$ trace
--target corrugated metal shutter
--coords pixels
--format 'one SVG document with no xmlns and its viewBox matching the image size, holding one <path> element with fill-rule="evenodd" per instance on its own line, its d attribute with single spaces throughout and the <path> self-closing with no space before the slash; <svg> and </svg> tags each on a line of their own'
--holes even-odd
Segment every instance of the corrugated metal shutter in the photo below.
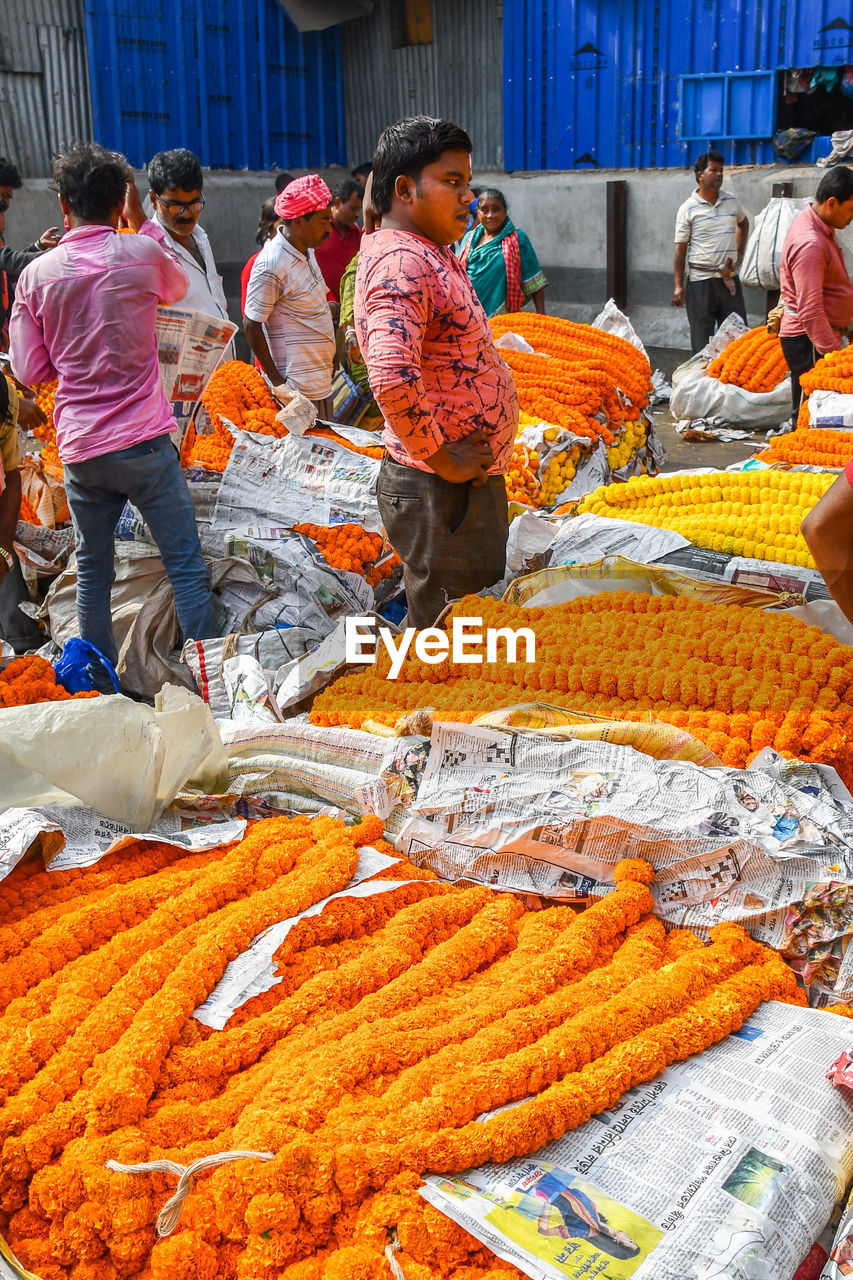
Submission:
<svg viewBox="0 0 853 1280">
<path fill-rule="evenodd" d="M 99 140 L 124 152 L 134 165 L 144 165 L 156 151 L 177 147 L 190 147 L 207 167 L 259 169 L 324 166 L 345 160 L 342 82 L 340 71 L 340 29 L 300 35 L 275 0 L 186 0 L 180 5 L 164 5 L 158 0 L 85 0 L 94 122 Z"/>
<path fill-rule="evenodd" d="M 416 114 L 428 114 L 454 120 L 471 134 L 474 146 L 474 163 L 477 168 L 503 167 L 502 85 L 502 7 L 498 0 L 433 0 L 433 43 L 394 49 L 392 41 L 392 0 L 377 0 L 374 15 L 346 23 L 343 28 L 343 58 L 348 158 L 353 165 L 371 158 L 379 135 L 386 126 L 403 117 Z"/>
<path fill-rule="evenodd" d="M 778 68 L 853 64 L 853 12 L 849 3 L 830 0 L 686 0 L 504 0 L 505 97 L 504 106 L 506 164 L 509 169 L 682 166 L 692 161 L 695 145 L 679 128 L 681 79 L 709 77 L 709 86 L 685 112 L 685 126 L 698 129 L 697 137 L 718 144 L 728 163 L 773 162 L 770 138 L 775 122 L 775 88 L 768 90 Z M 718 92 L 720 132 L 712 128 L 711 103 Z M 764 80 L 735 79 L 766 72 Z"/>
<path fill-rule="evenodd" d="M 0 8 L 0 153 L 14 159 L 24 177 L 46 176 L 50 171 L 50 155 L 72 137 L 91 137 L 91 115 L 82 0 L 4 0 Z"/>
</svg>

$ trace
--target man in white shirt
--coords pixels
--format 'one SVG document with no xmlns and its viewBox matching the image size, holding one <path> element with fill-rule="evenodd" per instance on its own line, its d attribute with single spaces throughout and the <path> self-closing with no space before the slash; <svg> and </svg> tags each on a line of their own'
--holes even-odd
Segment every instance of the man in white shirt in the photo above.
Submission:
<svg viewBox="0 0 853 1280">
<path fill-rule="evenodd" d="M 738 199 L 733 193 L 722 188 L 724 159 L 720 153 L 711 151 L 700 156 L 695 163 L 694 171 L 698 184 L 697 190 L 679 207 L 675 227 L 674 290 L 670 305 L 680 307 L 686 304 L 693 354 L 705 346 L 719 324 L 730 314 L 736 313 L 746 322 L 746 312 L 742 288 L 737 272 L 745 249 L 749 226 L 747 217 Z M 685 290 L 685 264 L 690 272 Z"/>
<path fill-rule="evenodd" d="M 334 327 L 327 297 L 326 285 L 313 250 L 329 236 L 331 192 L 317 173 L 295 179 L 275 199 L 274 210 L 283 221 L 276 234 L 265 244 L 252 267 L 244 309 L 244 328 L 251 350 L 272 385 L 286 383 L 313 401 L 322 420 L 332 419 L 332 379 L 335 350 Z"/>
<path fill-rule="evenodd" d="M 189 279 L 189 287 L 180 305 L 220 319 L 228 319 L 226 298 L 207 235 L 198 223 L 205 201 L 203 195 L 203 171 L 198 158 L 186 148 L 157 153 L 148 164 L 149 194 L 156 220 L 169 234 L 171 248 Z M 235 358 L 232 343 L 223 355 L 225 360 Z"/>
</svg>

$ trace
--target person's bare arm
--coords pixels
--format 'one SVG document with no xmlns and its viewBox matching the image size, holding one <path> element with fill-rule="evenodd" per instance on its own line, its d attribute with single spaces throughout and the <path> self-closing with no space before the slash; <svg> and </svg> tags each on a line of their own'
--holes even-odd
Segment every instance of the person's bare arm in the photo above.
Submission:
<svg viewBox="0 0 853 1280">
<path fill-rule="evenodd" d="M 671 299 L 671 305 L 677 307 L 683 306 L 685 301 L 684 284 L 684 277 L 686 264 L 688 243 L 686 241 L 675 245 L 673 270 L 674 276 L 674 292 Z"/>
<path fill-rule="evenodd" d="M 14 538 L 21 505 L 22 488 L 20 471 L 16 469 L 7 472 L 5 476 L 5 486 L 0 496 L 0 547 L 14 555 Z M 4 578 L 8 570 L 5 557 L 0 556 L 0 583 Z"/>
<path fill-rule="evenodd" d="M 843 472 L 803 521 L 801 531 L 829 591 L 849 621 L 853 622 L 853 487 Z"/>
<path fill-rule="evenodd" d="M 244 316 L 244 331 L 252 353 L 259 363 L 263 371 L 274 387 L 278 386 L 286 381 L 276 366 L 271 354 L 262 323 Z"/>
<path fill-rule="evenodd" d="M 546 314 L 545 308 L 544 291 L 545 293 L 544 286 L 534 292 L 531 296 L 536 312 L 542 315 Z"/>
<path fill-rule="evenodd" d="M 748 218 L 744 216 L 737 224 L 736 242 L 737 254 L 737 261 L 738 265 L 742 262 L 744 255 L 748 237 L 749 229 L 749 222 Z"/>
</svg>

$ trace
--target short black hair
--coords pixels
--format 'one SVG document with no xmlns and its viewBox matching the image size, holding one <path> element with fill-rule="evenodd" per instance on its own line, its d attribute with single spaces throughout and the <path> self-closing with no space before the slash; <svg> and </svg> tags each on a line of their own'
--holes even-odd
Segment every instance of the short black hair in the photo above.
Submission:
<svg viewBox="0 0 853 1280">
<path fill-rule="evenodd" d="M 357 178 L 359 175 L 363 175 L 365 179 L 368 177 L 372 170 L 372 164 L 368 162 L 360 164 L 351 170 L 351 174 L 353 178 Z"/>
<path fill-rule="evenodd" d="M 0 157 L 0 186 L 9 187 L 15 190 L 22 188 L 22 179 L 19 171 L 13 163 L 5 157 Z"/>
<path fill-rule="evenodd" d="M 486 188 L 481 190 L 477 193 L 478 205 L 485 199 L 496 199 L 500 201 L 505 211 L 508 212 L 508 204 L 505 195 L 498 188 Z"/>
<path fill-rule="evenodd" d="M 707 167 L 710 162 L 725 164 L 724 156 L 719 152 L 715 150 L 710 150 L 698 157 L 694 163 L 694 174 L 698 184 L 700 175 Z"/>
<path fill-rule="evenodd" d="M 279 218 L 274 208 L 275 198 L 271 197 L 263 203 L 258 223 L 258 228 L 255 238 L 256 244 L 263 246 L 271 238 L 271 234 Z"/>
<path fill-rule="evenodd" d="M 452 122 L 423 115 L 403 119 L 385 129 L 379 139 L 373 161 L 373 205 L 380 216 L 390 212 L 396 178 L 403 175 L 418 179 L 426 166 L 437 161 L 446 150 L 471 152 L 472 144 L 469 135 L 459 126 Z"/>
<path fill-rule="evenodd" d="M 853 170 L 843 164 L 828 170 L 822 177 L 818 186 L 815 199 L 818 204 L 824 203 L 831 197 L 835 197 L 841 204 L 853 197 Z"/>
<path fill-rule="evenodd" d="M 286 171 L 282 171 L 277 174 L 275 181 L 275 186 L 276 194 L 280 194 L 294 179 L 292 174 Z"/>
<path fill-rule="evenodd" d="M 332 190 L 332 197 L 333 201 L 339 199 L 345 203 L 356 193 L 361 199 L 363 195 L 363 189 L 359 183 L 353 178 L 347 178 L 338 182 Z"/>
<path fill-rule="evenodd" d="M 176 149 L 158 153 L 150 160 L 147 171 L 150 189 L 159 196 L 166 190 L 194 191 L 203 189 L 203 173 L 201 163 L 194 153 L 186 149 Z"/>
<path fill-rule="evenodd" d="M 106 221 L 124 201 L 127 185 L 133 176 L 126 158 L 119 153 L 105 149 L 96 143 L 75 142 L 63 153 L 57 154 L 53 161 L 53 176 L 54 186 L 62 200 L 67 203 L 75 216 L 85 221 Z"/>
</svg>

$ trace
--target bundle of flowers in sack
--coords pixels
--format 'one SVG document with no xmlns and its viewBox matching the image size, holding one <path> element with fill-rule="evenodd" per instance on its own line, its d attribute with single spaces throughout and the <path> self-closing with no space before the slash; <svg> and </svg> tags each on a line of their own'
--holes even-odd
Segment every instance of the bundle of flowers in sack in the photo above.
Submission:
<svg viewBox="0 0 853 1280">
<path fill-rule="evenodd" d="M 387 554 L 382 555 L 387 546 L 381 534 L 368 532 L 360 525 L 353 523 L 342 524 L 329 527 L 305 523 L 294 525 L 295 532 L 305 536 L 315 543 L 323 557 L 331 567 L 357 573 L 375 587 L 386 578 L 393 576 L 402 567 L 399 558 L 393 550 L 387 549 Z"/>
<path fill-rule="evenodd" d="M 803 519 L 833 482 L 831 475 L 766 470 L 632 478 L 624 485 L 603 485 L 581 500 L 577 510 L 673 530 L 700 547 L 728 554 L 814 568 L 814 562 L 799 529 Z"/>
<path fill-rule="evenodd" d="M 213 431 L 207 434 L 187 433 L 182 458 L 184 466 L 199 466 L 218 472 L 224 471 L 234 444 L 234 436 L 228 424 L 247 431 L 279 437 L 286 434 L 286 430 L 275 418 L 280 409 L 263 378 L 252 365 L 234 359 L 221 365 L 211 377 L 201 399 L 209 417 Z"/>
<path fill-rule="evenodd" d="M 780 462 L 796 465 L 806 465 L 820 468 L 833 469 L 843 469 L 853 456 L 853 432 L 831 429 L 811 428 L 805 426 L 788 433 L 773 437 L 769 442 L 767 449 L 760 452 L 760 460 L 769 464 Z"/>
<path fill-rule="evenodd" d="M 625 418 L 632 418 L 648 401 L 650 386 L 650 367 L 644 354 L 624 339 L 586 325 L 580 325 L 564 319 L 522 312 L 493 317 L 490 323 L 496 339 L 509 332 L 519 333 L 536 352 L 532 355 L 502 348 L 500 353 L 512 371 L 521 410 L 596 442 L 615 443 L 615 435 Z"/>
<path fill-rule="evenodd" d="M 579 915 L 568 906 L 530 912 L 515 895 L 438 883 L 401 861 L 372 897 L 346 897 L 346 888 L 382 832 L 375 817 L 347 829 L 333 818 L 279 817 L 257 823 L 242 842 L 217 856 L 132 846 L 109 869 L 75 873 L 70 897 L 61 875 L 16 868 L 0 893 L 10 923 L 0 931 L 0 1145 L 0 1228 L 20 1262 L 46 1280 L 380 1280 L 396 1270 L 419 1280 L 491 1280 L 516 1273 L 418 1199 L 420 1177 L 526 1156 L 615 1104 L 624 1092 L 737 1030 L 765 999 L 805 1003 L 781 957 L 728 923 L 714 929 L 709 945 L 654 918 L 649 864 L 632 858 L 613 867 L 614 890 Z M 294 920 L 276 955 L 273 987 L 213 1034 L 195 1018 L 226 969 L 268 925 Z"/>
<path fill-rule="evenodd" d="M 0 672 L 0 708 L 31 705 L 39 703 L 96 697 L 97 691 L 88 691 L 71 694 L 61 685 L 57 683 L 55 671 L 50 663 L 38 655 L 27 655 L 12 660 Z"/>
<path fill-rule="evenodd" d="M 821 631 L 787 615 L 698 601 L 682 596 L 655 596 L 615 590 L 544 608 L 525 607 L 469 595 L 454 605 L 445 624 L 452 633 L 455 619 L 477 618 L 477 633 L 529 630 L 536 636 L 533 651 L 522 631 L 511 662 L 504 638 L 495 657 L 474 666 L 445 659 L 423 662 L 411 644 L 393 679 L 389 679 L 390 659 L 383 645 L 373 665 L 340 677 L 315 698 L 309 717 L 314 724 L 363 728 L 374 722 L 403 731 L 412 712 L 429 707 L 437 720 L 469 722 L 498 709 L 535 701 L 608 718 L 639 721 L 657 720 L 689 731 L 730 767 L 743 768 L 767 745 L 785 755 L 831 764 L 853 782 L 853 650 Z"/>
<path fill-rule="evenodd" d="M 608 464 L 612 473 L 617 473 L 629 464 L 646 442 L 647 436 L 646 421 L 639 413 L 635 419 L 627 419 L 613 446 L 607 449 Z"/>
<path fill-rule="evenodd" d="M 721 354 L 708 366 L 708 376 L 719 379 L 722 383 L 731 383 L 747 391 L 757 393 L 771 391 L 790 374 L 777 334 L 768 333 L 765 324 L 750 330 L 728 344 Z"/>
</svg>

